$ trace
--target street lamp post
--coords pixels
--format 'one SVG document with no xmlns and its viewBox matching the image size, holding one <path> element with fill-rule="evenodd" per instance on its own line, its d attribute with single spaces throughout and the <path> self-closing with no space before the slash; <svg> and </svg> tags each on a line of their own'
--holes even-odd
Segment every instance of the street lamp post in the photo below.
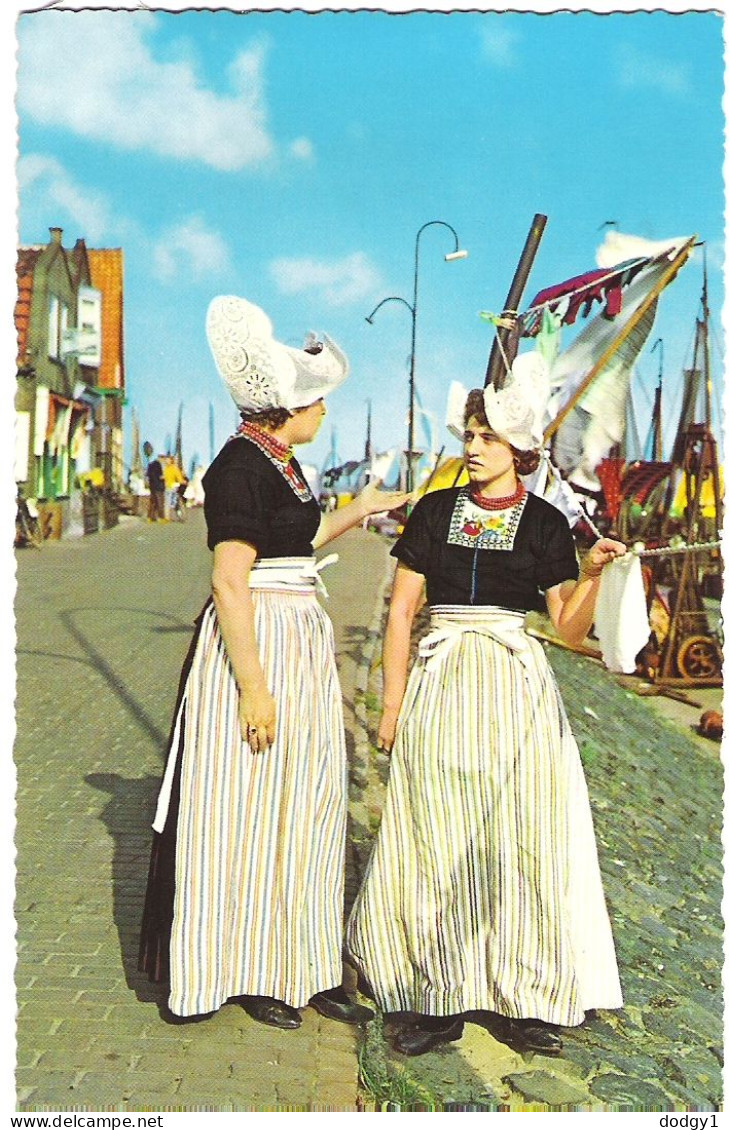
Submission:
<svg viewBox="0 0 729 1130">
<path fill-rule="evenodd" d="M 412 491 L 414 483 L 414 470 L 413 466 L 414 448 L 415 382 L 416 330 L 417 321 L 420 239 L 424 231 L 430 226 L 441 226 L 446 228 L 453 234 L 455 249 L 444 256 L 445 261 L 453 261 L 467 257 L 468 252 L 460 247 L 457 233 L 451 225 L 441 220 L 432 220 L 422 225 L 416 234 L 414 264 L 413 298 L 411 303 L 399 296 L 389 296 L 380 301 L 365 319 L 371 325 L 378 310 L 388 302 L 399 302 L 407 308 L 411 316 L 411 347 L 409 361 L 409 390 L 408 435 L 406 489 Z"/>
</svg>

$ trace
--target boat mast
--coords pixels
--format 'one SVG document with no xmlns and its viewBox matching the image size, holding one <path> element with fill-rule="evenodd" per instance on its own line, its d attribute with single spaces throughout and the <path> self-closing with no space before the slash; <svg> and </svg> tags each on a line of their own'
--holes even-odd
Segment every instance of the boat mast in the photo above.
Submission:
<svg viewBox="0 0 729 1130">
<path fill-rule="evenodd" d="M 689 542 L 694 540 L 694 526 L 699 517 L 702 486 L 705 480 L 711 480 L 715 503 L 715 525 L 714 536 L 718 537 L 722 527 L 723 506 L 721 496 L 716 441 L 711 429 L 712 409 L 712 382 L 709 343 L 709 315 L 706 257 L 706 250 L 704 245 L 703 264 L 703 283 L 701 297 L 701 311 L 696 320 L 691 369 L 686 372 L 682 407 L 673 449 L 671 472 L 665 497 L 661 537 L 666 538 L 671 522 L 671 510 L 678 488 L 679 477 L 683 473 L 686 486 L 686 518 Z M 704 384 L 704 423 L 697 423 L 698 402 L 701 377 Z"/>
<path fill-rule="evenodd" d="M 720 489 L 719 466 L 715 440 L 712 433 L 712 403 L 713 395 L 709 340 L 709 321 L 710 313 L 708 301 L 707 262 L 706 245 L 703 246 L 703 283 L 701 300 L 702 304 L 703 324 L 703 344 L 705 379 L 705 409 L 707 440 L 711 447 L 711 475 L 715 506 L 716 537 L 723 528 L 723 502 Z"/>
<path fill-rule="evenodd" d="M 702 336 L 705 382 L 705 421 L 707 430 L 711 431 L 712 401 L 712 385 L 709 349 L 709 336 L 708 332 L 709 324 L 708 290 L 707 279 L 706 246 L 703 250 L 703 282 L 701 298 L 703 320 L 702 327 Z"/>
<path fill-rule="evenodd" d="M 664 357 L 663 339 L 659 336 L 650 351 L 652 353 L 660 345 L 658 381 L 655 395 L 651 427 L 652 448 L 650 457 L 653 462 L 661 462 L 663 457 L 662 416 L 663 361 Z"/>
<path fill-rule="evenodd" d="M 516 318 L 520 301 L 547 223 L 547 215 L 538 213 L 534 215 L 502 312 Z M 511 366 L 518 348 L 520 332 L 518 322 L 513 331 L 499 324 L 491 349 L 485 376 L 484 387 L 492 383 L 497 390 L 503 387 L 507 374 L 504 356 Z"/>
<path fill-rule="evenodd" d="M 372 399 L 367 399 L 367 417 L 364 458 L 365 463 L 369 466 L 372 460 L 371 427 L 372 423 Z"/>
</svg>

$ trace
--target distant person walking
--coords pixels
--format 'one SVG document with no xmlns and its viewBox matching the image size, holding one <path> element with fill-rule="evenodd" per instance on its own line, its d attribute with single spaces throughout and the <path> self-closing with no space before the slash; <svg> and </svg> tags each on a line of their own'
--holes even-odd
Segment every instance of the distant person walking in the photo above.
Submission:
<svg viewBox="0 0 729 1130">
<path fill-rule="evenodd" d="M 380 491 L 371 483 L 348 507 L 323 516 L 291 448 L 313 440 L 325 413 L 323 397 L 347 376 L 347 359 L 329 338 L 300 350 L 277 343 L 265 312 L 241 298 L 223 297 L 213 300 L 207 318 L 208 337 L 219 370 L 242 415 L 242 426 L 217 455 L 204 477 L 208 547 L 213 551 L 212 596 L 203 609 L 183 672 L 168 760 L 153 826 L 155 831 L 140 951 L 140 965 L 154 981 L 170 980 L 170 1011 L 184 1017 L 214 1012 L 230 998 L 241 998 L 251 1017 L 284 1030 L 301 1026 L 300 1008 L 310 1003 L 321 1015 L 348 1023 L 364 1023 L 373 1013 L 349 999 L 342 987 L 343 885 L 346 808 L 346 759 L 341 696 L 335 663 L 331 622 L 317 599 L 318 569 L 312 552 L 373 513 L 401 504 L 407 496 Z"/>
<path fill-rule="evenodd" d="M 149 496 L 148 515 L 148 521 L 164 520 L 165 498 L 165 483 L 162 462 L 163 456 L 158 456 L 149 462 L 147 469 L 147 481 L 150 492 Z"/>
<path fill-rule="evenodd" d="M 185 476 L 172 456 L 167 456 L 164 463 L 163 470 L 165 489 L 165 517 L 171 520 L 174 515 L 179 519 L 179 514 L 177 504 L 177 496 L 179 487 L 187 481 Z"/>
</svg>

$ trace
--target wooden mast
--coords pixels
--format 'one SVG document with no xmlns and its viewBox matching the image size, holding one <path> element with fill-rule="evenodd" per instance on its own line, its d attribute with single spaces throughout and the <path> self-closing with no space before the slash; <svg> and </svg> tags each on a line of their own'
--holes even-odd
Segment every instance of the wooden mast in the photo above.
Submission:
<svg viewBox="0 0 729 1130">
<path fill-rule="evenodd" d="M 515 316 L 547 222 L 547 215 L 535 214 L 525 243 L 502 312 Z M 506 375 L 502 349 L 511 365 L 518 349 L 519 329 L 510 330 L 504 326 L 497 326 L 496 337 L 493 341 L 485 376 L 484 387 L 492 383 L 497 390 L 503 386 Z"/>
<path fill-rule="evenodd" d="M 364 460 L 368 465 L 371 464 L 372 458 L 372 445 L 371 440 L 372 418 L 372 399 L 367 399 L 367 414 L 366 433 L 364 455 Z"/>
<path fill-rule="evenodd" d="M 652 441 L 650 458 L 654 462 L 661 462 L 663 458 L 663 447 L 662 404 L 664 358 L 663 338 L 659 336 L 651 349 L 651 353 L 659 346 L 659 369 L 649 435 Z"/>
<path fill-rule="evenodd" d="M 679 472 L 683 471 L 686 499 L 684 522 L 686 543 L 690 546 L 708 535 L 701 523 L 702 488 L 705 481 L 711 478 L 715 507 L 714 529 L 708 536 L 710 540 L 719 538 L 722 526 L 722 509 L 716 441 L 711 429 L 712 409 L 712 389 L 709 342 L 709 317 L 706 254 L 704 246 L 703 285 L 701 299 L 702 317 L 697 318 L 693 362 L 690 379 L 693 384 L 685 393 L 682 418 L 676 440 L 669 493 L 661 532 L 664 538 L 670 527 L 670 506 Z M 661 653 L 660 666 L 654 681 L 660 684 L 687 683 L 694 685 L 721 686 L 721 653 L 709 624 L 702 600 L 698 558 L 687 552 L 683 560 L 674 597 L 669 631 Z M 705 422 L 695 424 L 696 380 L 697 366 L 700 352 L 702 356 L 705 398 Z M 676 458 L 676 451 L 680 451 L 681 465 Z"/>
<path fill-rule="evenodd" d="M 716 538 L 718 538 L 723 527 L 723 501 L 721 497 L 718 460 L 716 449 L 716 442 L 712 432 L 712 407 L 713 391 L 710 361 L 709 334 L 709 316 L 706 247 L 703 247 L 703 278 L 702 299 L 705 384 L 706 423 L 707 441 L 712 449 L 711 474 L 715 505 Z"/>
</svg>

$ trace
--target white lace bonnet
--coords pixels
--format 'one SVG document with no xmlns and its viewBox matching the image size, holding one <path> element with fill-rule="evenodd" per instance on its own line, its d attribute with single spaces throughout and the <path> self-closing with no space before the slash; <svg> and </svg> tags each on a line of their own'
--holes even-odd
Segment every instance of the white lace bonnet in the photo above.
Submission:
<svg viewBox="0 0 729 1130">
<path fill-rule="evenodd" d="M 516 449 L 524 451 L 541 448 L 544 438 L 544 424 L 550 388 L 548 367 L 541 354 L 533 351 L 516 356 L 504 387 L 498 391 L 490 383 L 483 391 L 484 409 L 491 428 L 498 437 Z M 460 382 L 452 382 L 449 392 L 447 411 L 447 423 L 449 431 L 462 441 L 464 433 L 463 415 L 468 391 Z"/>
<path fill-rule="evenodd" d="M 261 308 L 242 298 L 234 296 L 218 296 L 212 300 L 207 312 L 206 333 L 216 366 L 237 407 L 244 412 L 256 412 L 275 407 L 291 410 L 308 406 L 329 393 L 345 379 L 349 370 L 347 358 L 335 343 L 324 334 L 317 353 L 284 345 L 274 339 L 272 322 Z M 316 342 L 316 336 L 310 333 L 306 341 Z"/>
</svg>

